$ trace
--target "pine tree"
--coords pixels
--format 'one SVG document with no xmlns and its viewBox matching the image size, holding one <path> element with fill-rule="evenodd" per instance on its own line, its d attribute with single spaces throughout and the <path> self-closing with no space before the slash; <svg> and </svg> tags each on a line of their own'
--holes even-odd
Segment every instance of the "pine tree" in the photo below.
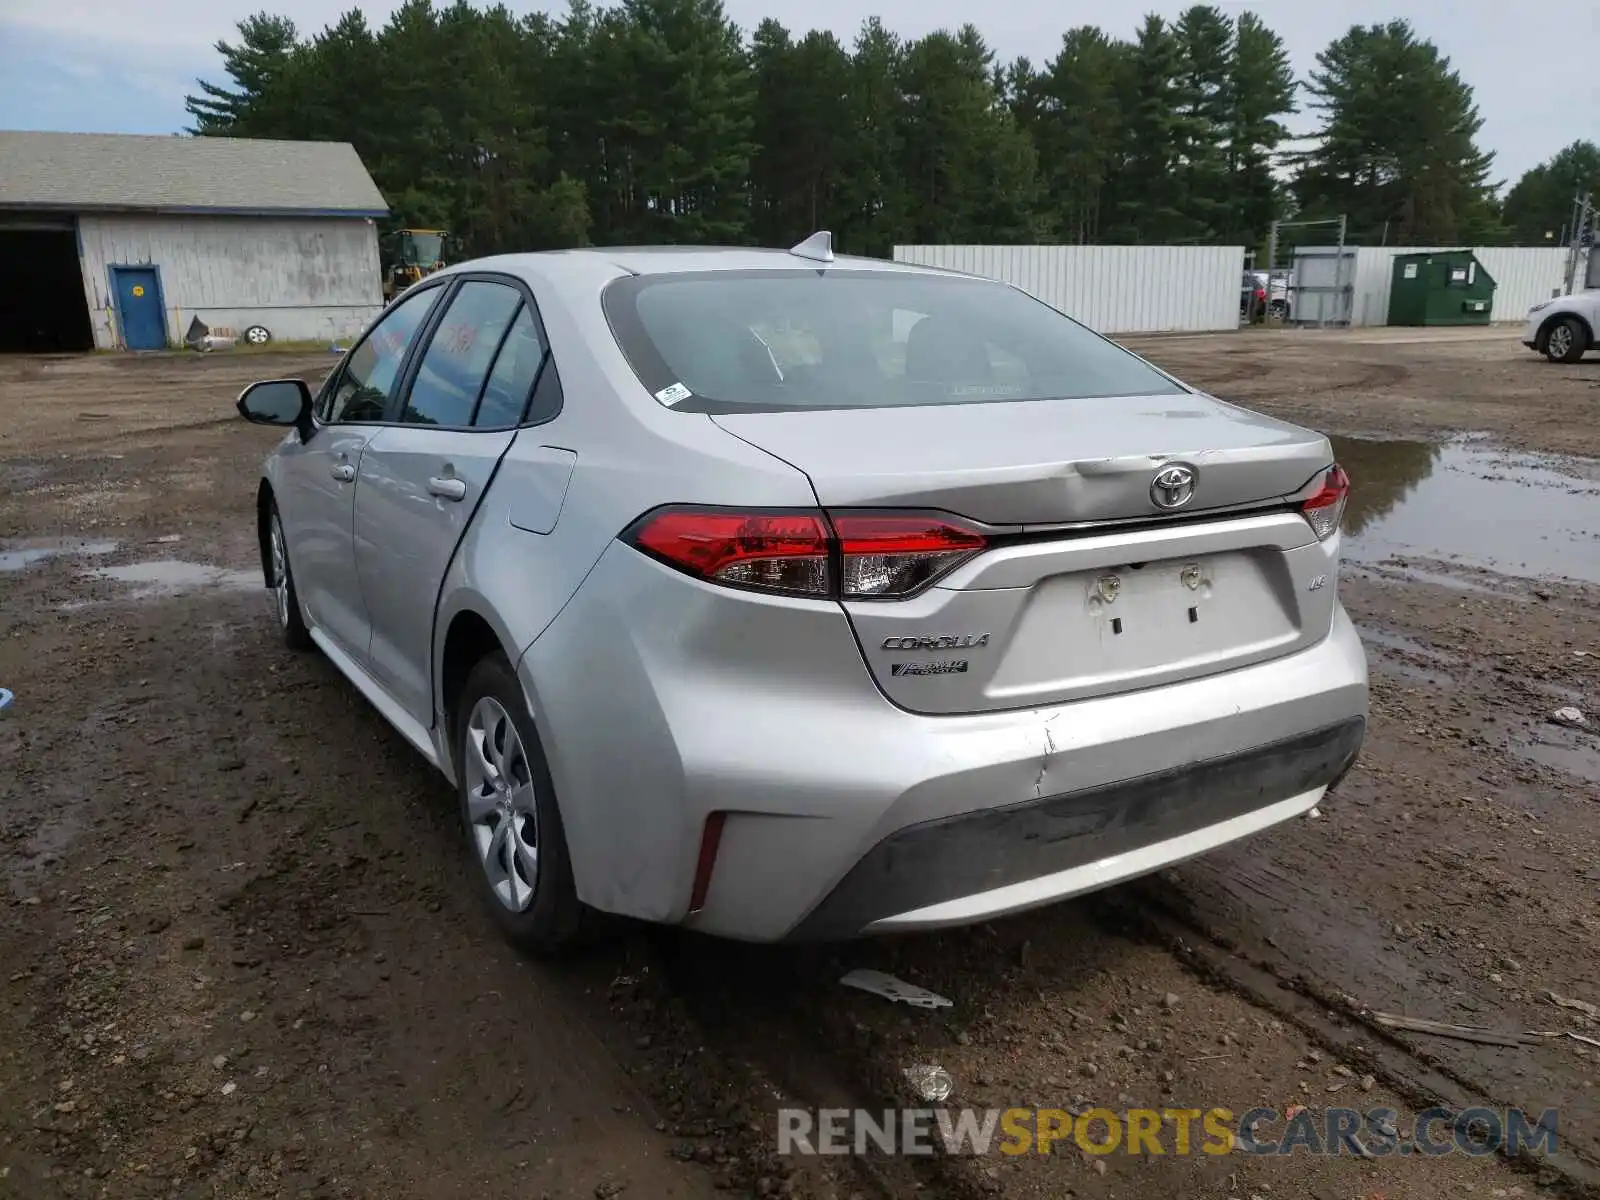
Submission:
<svg viewBox="0 0 1600 1200">
<path fill-rule="evenodd" d="M 1032 106 L 1036 113 L 1028 124 L 1037 148 L 1046 210 L 1058 236 L 1068 243 L 1087 243 L 1099 240 L 1102 217 L 1107 208 L 1108 185 L 1120 167 L 1125 116 L 1119 97 L 1119 81 L 1128 71 L 1128 50 L 1124 44 L 1111 41 L 1098 27 L 1082 26 L 1065 33 L 1060 51 L 1033 84 L 1038 96 Z"/>
<path fill-rule="evenodd" d="M 1593 141 L 1578 140 L 1565 147 L 1550 159 L 1526 172 L 1504 197 L 1503 216 L 1509 232 L 1517 241 L 1530 244 L 1554 244 L 1561 231 L 1571 222 L 1574 197 L 1587 194 L 1600 203 L 1600 148 Z"/>
<path fill-rule="evenodd" d="M 796 45 L 782 26 L 768 19 L 753 35 L 751 54 L 757 81 L 754 135 L 756 146 L 751 175 L 754 228 L 758 241 L 772 245 L 790 245 L 818 229 L 832 225 L 841 212 L 838 194 L 850 123 L 849 99 L 851 64 L 848 54 L 831 34 L 811 32 Z"/>
<path fill-rule="evenodd" d="M 218 40 L 214 47 L 223 60 L 224 68 L 233 83 L 232 88 L 197 80 L 201 95 L 187 95 L 184 108 L 196 121 L 190 132 L 200 135 L 273 137 L 291 135 L 273 126 L 272 115 L 265 106 L 282 106 L 286 89 L 283 78 L 299 48 L 298 32 L 291 19 L 260 12 L 238 23 L 240 41 L 236 44 Z"/>
<path fill-rule="evenodd" d="M 1180 48 L 1175 129 L 1177 163 L 1183 185 L 1177 204 L 1184 216 L 1190 237 L 1215 237 L 1233 233 L 1230 168 L 1227 154 L 1228 120 L 1233 106 L 1231 62 L 1234 51 L 1233 23 L 1221 11 L 1208 5 L 1196 5 L 1182 13 L 1173 31 Z"/>
<path fill-rule="evenodd" d="M 748 235 L 748 193 L 754 81 L 737 28 L 726 18 L 720 0 L 625 0 L 621 7 L 603 15 L 595 41 L 594 84 L 588 97 L 597 107 L 611 201 L 609 234 L 624 243 L 677 242 L 738 243 Z"/>
<path fill-rule="evenodd" d="M 1264 246 L 1272 222 L 1282 216 L 1282 194 L 1272 171 L 1275 155 L 1289 133 L 1280 118 L 1295 112 L 1295 80 L 1282 39 L 1248 11 L 1237 19 L 1230 73 L 1228 129 L 1227 133 L 1230 174 L 1231 228 L 1251 246 Z"/>
<path fill-rule="evenodd" d="M 991 70 L 993 55 L 970 24 L 954 35 L 939 30 L 908 47 L 899 77 L 906 105 L 899 166 L 911 201 L 908 240 L 940 242 L 1032 241 L 1038 176 L 1032 147 L 1001 101 Z"/>
<path fill-rule="evenodd" d="M 599 57 L 602 38 L 608 35 L 609 21 L 586 0 L 571 0 L 566 15 L 547 29 L 536 25 L 537 14 L 523 20 L 534 36 L 524 59 L 525 87 L 541 88 L 549 143 L 554 167 L 587 202 L 590 239 L 599 244 L 615 244 L 614 231 L 622 215 L 618 177 L 624 164 L 608 154 L 602 124 L 614 100 L 607 92 L 608 82 L 601 78 Z"/>
<path fill-rule="evenodd" d="M 388 180 L 381 148 L 387 132 L 395 122 L 405 120 L 409 114 L 389 111 L 385 100 L 391 75 L 385 66 L 383 53 L 361 10 L 352 8 L 337 23 L 313 38 L 291 73 L 295 87 L 301 136 L 319 140 L 349 140 L 368 163 L 380 185 L 396 186 L 397 180 Z M 396 170 L 406 170 L 404 164 L 396 164 Z"/>
<path fill-rule="evenodd" d="M 1180 208 L 1182 189 L 1177 167 L 1180 140 L 1179 117 L 1181 50 L 1178 40 L 1160 17 L 1150 14 L 1140 28 L 1123 88 L 1127 135 L 1124 166 L 1119 178 L 1120 200 L 1113 239 L 1135 242 L 1161 242 L 1188 235 L 1191 225 Z"/>
<path fill-rule="evenodd" d="M 751 39 L 750 56 L 756 87 L 752 132 L 755 148 L 751 163 L 752 230 L 758 242 L 772 244 L 790 222 L 786 210 L 794 187 L 793 140 L 797 116 L 793 99 L 794 73 L 793 65 L 794 43 L 786 27 L 770 17 L 759 24 Z"/>
<path fill-rule="evenodd" d="M 1303 208 L 1314 215 L 1348 214 L 1353 235 L 1375 239 L 1386 228 L 1389 242 L 1419 244 L 1470 241 L 1490 234 L 1494 226 L 1489 175 L 1492 155 L 1480 152 L 1474 141 L 1482 124 L 1469 87 L 1430 41 L 1419 40 L 1407 21 L 1394 21 L 1382 26 L 1354 27 L 1320 54 L 1308 91 L 1323 119 L 1319 146 L 1305 155 L 1294 188 Z"/>
<path fill-rule="evenodd" d="M 1038 207 L 1042 198 L 1036 149 L 1030 137 L 1019 127 L 1006 99 L 1006 72 L 994 64 L 994 56 L 976 27 L 968 22 L 958 31 L 957 40 L 966 59 L 989 66 L 989 86 L 983 96 L 976 161 L 980 180 L 987 180 L 988 186 L 979 188 L 968 213 L 968 240 L 986 243 L 1013 243 L 1037 241 L 1042 233 Z"/>
<path fill-rule="evenodd" d="M 855 254 L 889 255 L 898 236 L 902 241 L 910 202 L 900 168 L 907 105 L 899 86 L 905 51 L 900 39 L 874 18 L 867 19 L 857 37 L 850 60 L 846 125 L 842 133 L 841 173 L 836 194 L 839 248 Z"/>
</svg>

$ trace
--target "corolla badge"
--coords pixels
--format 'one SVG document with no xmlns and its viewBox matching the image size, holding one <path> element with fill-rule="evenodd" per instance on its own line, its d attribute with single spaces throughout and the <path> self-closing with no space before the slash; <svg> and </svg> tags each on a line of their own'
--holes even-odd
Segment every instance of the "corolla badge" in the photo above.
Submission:
<svg viewBox="0 0 1600 1200">
<path fill-rule="evenodd" d="M 1192 500 L 1195 491 L 1196 473 L 1194 468 L 1185 464 L 1170 464 L 1157 471 L 1150 485 L 1150 496 L 1153 503 L 1160 508 L 1170 510 L 1181 508 Z"/>
<path fill-rule="evenodd" d="M 984 632 L 977 634 L 929 636 L 890 636 L 883 640 L 881 649 L 907 651 L 961 649 L 973 649 L 986 647 L 990 641 L 990 633 Z"/>
</svg>

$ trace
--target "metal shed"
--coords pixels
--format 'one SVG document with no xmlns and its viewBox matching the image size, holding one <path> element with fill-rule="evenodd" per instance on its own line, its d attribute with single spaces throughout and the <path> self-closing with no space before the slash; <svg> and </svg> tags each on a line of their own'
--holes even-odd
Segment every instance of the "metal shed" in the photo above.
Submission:
<svg viewBox="0 0 1600 1200">
<path fill-rule="evenodd" d="M 387 204 L 351 145 L 343 143 L 0 131 L 0 350 L 152 349 L 180 344 L 189 322 L 197 316 L 216 333 L 240 335 L 253 326 L 267 330 L 273 340 L 330 340 L 357 332 L 382 306 L 375 220 L 388 215 Z"/>
</svg>

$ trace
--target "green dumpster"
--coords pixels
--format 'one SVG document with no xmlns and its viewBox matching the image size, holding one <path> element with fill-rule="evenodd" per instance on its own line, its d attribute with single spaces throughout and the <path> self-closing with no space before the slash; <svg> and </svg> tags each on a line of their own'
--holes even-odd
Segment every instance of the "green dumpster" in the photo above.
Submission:
<svg viewBox="0 0 1600 1200">
<path fill-rule="evenodd" d="M 1387 324 L 1398 326 L 1488 325 L 1496 283 L 1470 250 L 1449 250 L 1398 255 L 1394 260 Z"/>
</svg>

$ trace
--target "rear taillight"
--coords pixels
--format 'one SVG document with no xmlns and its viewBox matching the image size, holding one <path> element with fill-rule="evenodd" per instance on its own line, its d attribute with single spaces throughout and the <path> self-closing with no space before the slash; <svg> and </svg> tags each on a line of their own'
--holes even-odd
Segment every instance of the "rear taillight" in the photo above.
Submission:
<svg viewBox="0 0 1600 1200">
<path fill-rule="evenodd" d="M 1350 481 L 1344 469 L 1336 464 L 1324 474 L 1319 490 L 1301 505 L 1302 513 L 1319 540 L 1325 541 L 1339 529 L 1350 487 Z"/>
<path fill-rule="evenodd" d="M 644 518 L 624 539 L 670 565 L 709 581 L 776 592 L 821 596 L 830 594 L 829 534 L 820 513 L 732 511 L 684 508 L 660 510 Z"/>
<path fill-rule="evenodd" d="M 838 512 L 725 510 L 673 506 L 645 515 L 622 539 L 671 566 L 709 582 L 775 593 L 842 599 L 902 598 L 921 590 L 988 544 L 982 531 L 956 518 L 931 514 L 867 511 Z"/>
<path fill-rule="evenodd" d="M 841 594 L 846 598 L 903 596 L 915 592 L 985 546 L 986 538 L 972 527 L 942 517 L 857 512 L 831 514 L 839 542 L 842 564 Z"/>
</svg>

